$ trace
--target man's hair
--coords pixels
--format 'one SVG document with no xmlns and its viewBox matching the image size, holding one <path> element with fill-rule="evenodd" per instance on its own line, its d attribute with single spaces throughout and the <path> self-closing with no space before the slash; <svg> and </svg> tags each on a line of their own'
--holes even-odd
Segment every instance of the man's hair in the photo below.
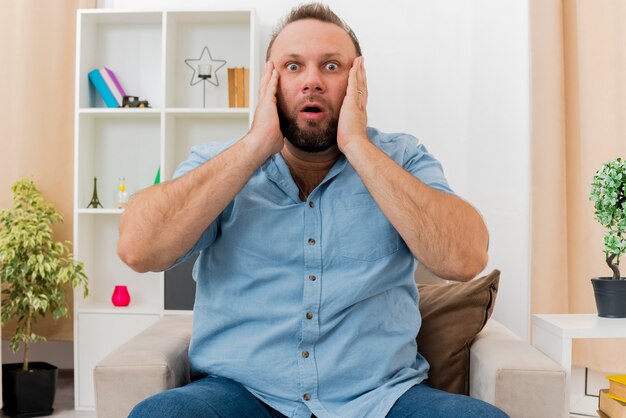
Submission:
<svg viewBox="0 0 626 418">
<path fill-rule="evenodd" d="M 300 20 L 311 19 L 333 24 L 343 29 L 350 37 L 356 49 L 357 56 L 361 56 L 362 54 L 359 42 L 353 30 L 325 4 L 317 3 L 310 3 L 294 7 L 284 18 L 280 20 L 272 32 L 271 39 L 266 52 L 266 61 L 268 61 L 273 43 L 282 30 L 289 24 Z"/>
</svg>

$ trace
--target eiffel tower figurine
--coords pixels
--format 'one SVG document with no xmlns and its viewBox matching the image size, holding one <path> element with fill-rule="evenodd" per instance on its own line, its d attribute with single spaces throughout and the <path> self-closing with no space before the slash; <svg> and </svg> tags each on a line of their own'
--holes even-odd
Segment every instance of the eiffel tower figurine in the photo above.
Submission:
<svg viewBox="0 0 626 418">
<path fill-rule="evenodd" d="M 88 206 L 86 207 L 88 208 L 92 207 L 93 208 L 99 208 L 97 207 L 103 208 L 103 207 L 99 200 L 97 192 L 97 181 L 96 177 L 94 177 L 94 181 L 93 194 L 90 202 Z"/>
</svg>

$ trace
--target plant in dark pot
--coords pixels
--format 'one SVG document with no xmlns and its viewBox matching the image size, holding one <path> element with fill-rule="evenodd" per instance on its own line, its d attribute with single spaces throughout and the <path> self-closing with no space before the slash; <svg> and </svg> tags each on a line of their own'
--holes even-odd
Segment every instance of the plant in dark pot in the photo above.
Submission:
<svg viewBox="0 0 626 418">
<path fill-rule="evenodd" d="M 45 362 L 29 362 L 29 347 L 33 342 L 46 340 L 34 332 L 33 326 L 38 318 L 50 312 L 55 320 L 69 313 L 65 298 L 65 288 L 68 283 L 74 288 L 82 285 L 83 297 L 87 296 L 87 280 L 82 263 L 74 261 L 67 242 L 57 242 L 53 240 L 52 225 L 63 220 L 51 203 L 46 201 L 31 179 L 18 180 L 12 187 L 13 195 L 13 209 L 0 211 L 0 278 L 2 282 L 2 326 L 11 318 L 16 318 L 15 334 L 10 339 L 10 348 L 15 352 L 23 346 L 23 363 L 3 364 L 2 371 L 4 411 L 7 415 L 20 417 L 50 415 L 52 411 L 59 369 Z"/>
<path fill-rule="evenodd" d="M 599 317 L 620 318 L 626 317 L 626 277 L 620 277 L 619 259 L 626 251 L 626 160 L 618 159 L 605 163 L 593 178 L 590 195 L 590 199 L 594 204 L 596 220 L 607 229 L 604 238 L 604 250 L 606 262 L 614 274 L 610 277 L 599 277 L 591 279 L 594 290 Z"/>
</svg>

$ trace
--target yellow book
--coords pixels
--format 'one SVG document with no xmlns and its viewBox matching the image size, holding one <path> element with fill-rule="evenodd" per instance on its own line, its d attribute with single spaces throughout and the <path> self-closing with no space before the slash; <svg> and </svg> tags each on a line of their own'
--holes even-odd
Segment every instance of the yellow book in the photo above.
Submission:
<svg viewBox="0 0 626 418">
<path fill-rule="evenodd" d="M 626 418 L 626 403 L 617 400 L 610 396 L 607 389 L 601 389 L 600 392 L 599 405 L 599 409 L 605 414 L 612 418 Z"/>
<path fill-rule="evenodd" d="M 235 67 L 236 101 L 236 107 L 244 107 L 244 71 L 243 67 Z"/>
<path fill-rule="evenodd" d="M 249 84 L 250 79 L 249 74 L 249 68 L 244 68 L 244 74 L 243 78 L 244 82 L 244 107 L 249 107 L 249 89 L 250 91 Z"/>
<path fill-rule="evenodd" d="M 619 401 L 626 403 L 626 377 L 625 373 L 620 375 L 610 375 L 605 377 L 609 380 L 609 389 L 608 394 L 613 398 Z"/>
<path fill-rule="evenodd" d="M 229 103 L 229 107 L 236 107 L 236 85 L 235 68 L 228 68 L 228 91 Z"/>
</svg>

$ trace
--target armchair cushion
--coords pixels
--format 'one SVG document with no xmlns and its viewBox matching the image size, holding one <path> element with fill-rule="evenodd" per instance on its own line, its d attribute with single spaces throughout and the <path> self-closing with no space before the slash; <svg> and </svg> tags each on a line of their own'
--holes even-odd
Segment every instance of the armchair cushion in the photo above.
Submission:
<svg viewBox="0 0 626 418">
<path fill-rule="evenodd" d="M 430 365 L 429 380 L 434 387 L 448 392 L 469 395 L 469 369 L 470 347 L 475 337 L 483 328 L 493 311 L 499 282 L 500 271 L 495 270 L 486 276 L 465 283 L 459 282 L 449 282 L 438 284 L 418 284 L 420 298 L 419 303 L 422 320 L 421 328 L 416 340 L 419 352 L 427 359 Z"/>
</svg>

